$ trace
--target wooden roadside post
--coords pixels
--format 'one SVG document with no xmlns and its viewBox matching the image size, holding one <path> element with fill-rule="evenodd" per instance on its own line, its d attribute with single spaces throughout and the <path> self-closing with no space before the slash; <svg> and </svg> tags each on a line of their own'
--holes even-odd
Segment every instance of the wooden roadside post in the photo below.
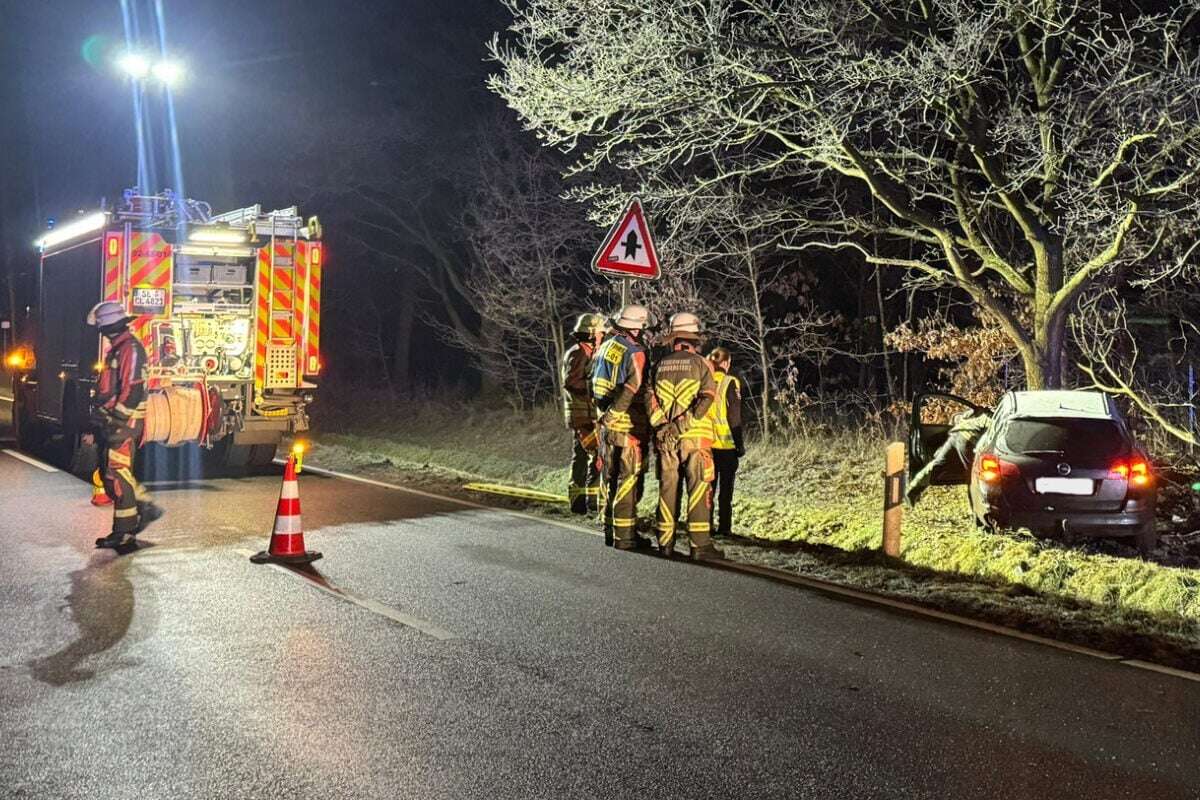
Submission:
<svg viewBox="0 0 1200 800">
<path fill-rule="evenodd" d="M 886 449 L 886 467 L 884 477 L 884 491 L 883 552 L 890 557 L 899 558 L 901 545 L 901 534 L 904 506 L 906 445 L 902 442 L 891 442 Z"/>
</svg>

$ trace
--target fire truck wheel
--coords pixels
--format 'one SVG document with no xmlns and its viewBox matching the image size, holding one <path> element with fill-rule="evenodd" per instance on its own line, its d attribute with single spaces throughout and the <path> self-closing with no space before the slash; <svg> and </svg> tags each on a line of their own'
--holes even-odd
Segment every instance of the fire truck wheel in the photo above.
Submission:
<svg viewBox="0 0 1200 800">
<path fill-rule="evenodd" d="M 30 453 L 40 447 L 42 440 L 42 433 L 39 425 L 33 415 L 24 392 L 19 390 L 13 392 L 12 419 L 15 439 L 19 449 Z"/>
<path fill-rule="evenodd" d="M 270 466 L 275 459 L 277 448 L 276 444 L 251 445 L 251 451 L 249 456 L 248 465 L 252 468 L 262 468 Z"/>
</svg>

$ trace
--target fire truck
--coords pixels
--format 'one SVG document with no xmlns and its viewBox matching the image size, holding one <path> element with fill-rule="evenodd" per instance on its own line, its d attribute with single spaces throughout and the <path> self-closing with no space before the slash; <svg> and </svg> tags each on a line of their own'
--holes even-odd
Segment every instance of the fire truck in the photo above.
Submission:
<svg viewBox="0 0 1200 800">
<path fill-rule="evenodd" d="M 237 467 L 269 464 L 283 435 L 308 429 L 307 413 L 320 371 L 320 303 L 324 253 L 318 218 L 303 219 L 296 207 L 265 212 L 257 205 L 215 215 L 207 204 L 165 193 L 146 197 L 130 189 L 119 203 L 54 227 L 37 243 L 41 253 L 32 317 L 21 346 L 7 360 L 13 372 L 14 426 L 20 448 L 49 450 L 76 473 L 89 473 L 95 462 L 94 446 L 88 443 L 90 401 L 107 344 L 84 320 L 89 309 L 99 301 L 117 301 L 129 312 L 131 329 L 147 351 L 150 399 L 146 425 L 148 441 L 174 446 L 198 442 L 204 448 L 206 461 Z"/>
</svg>

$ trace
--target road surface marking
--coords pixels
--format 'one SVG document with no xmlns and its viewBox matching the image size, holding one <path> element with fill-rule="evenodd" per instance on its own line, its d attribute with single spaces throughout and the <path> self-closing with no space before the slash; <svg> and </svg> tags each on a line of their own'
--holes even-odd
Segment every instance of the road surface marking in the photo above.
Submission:
<svg viewBox="0 0 1200 800">
<path fill-rule="evenodd" d="M 385 482 L 305 464 L 303 470 L 313 473 L 407 493 L 431 499 L 439 500 L 479 510 L 498 512 L 536 522 L 555 526 L 576 532 L 580 532 L 595 536 L 602 536 L 603 533 L 590 528 L 501 507 L 493 506 Z M 282 460 L 276 459 L 276 464 L 284 464 Z"/>
<path fill-rule="evenodd" d="M 1196 682 L 1200 682 L 1200 674 L 1149 662 L 1133 659 L 1122 659 L 1121 663 L 1128 666 L 1173 676 Z"/>
<path fill-rule="evenodd" d="M 455 634 L 449 632 L 431 623 L 404 613 L 392 607 L 369 598 L 333 585 L 323 576 L 314 577 L 300 571 L 278 564 L 268 563 L 267 565 L 289 575 L 302 579 L 309 585 L 336 598 L 346 601 L 410 628 L 442 641 L 460 638 Z M 240 550 L 234 551 L 247 557 L 254 555 L 250 550 Z"/>
<path fill-rule="evenodd" d="M 52 473 L 59 472 L 58 469 L 26 455 L 15 450 L 5 449 L 1 452 L 46 472 Z"/>
</svg>

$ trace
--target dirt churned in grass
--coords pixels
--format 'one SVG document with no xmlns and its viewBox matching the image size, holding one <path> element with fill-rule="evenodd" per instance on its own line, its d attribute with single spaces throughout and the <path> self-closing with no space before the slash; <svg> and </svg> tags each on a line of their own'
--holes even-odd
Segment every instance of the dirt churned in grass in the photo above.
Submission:
<svg viewBox="0 0 1200 800">
<path fill-rule="evenodd" d="M 740 472 L 734 511 L 735 539 L 724 544 L 730 558 L 851 586 L 1074 643 L 1190 669 L 1200 669 L 1200 570 L 1138 559 L 1134 548 L 1099 540 L 1071 547 L 1019 533 L 991 534 L 977 530 L 970 517 L 963 487 L 932 488 L 906 517 L 900 560 L 881 555 L 883 435 L 860 430 L 796 433 L 770 444 L 751 443 Z M 564 494 L 571 441 L 555 409 L 546 407 L 523 413 L 468 404 L 451 408 L 412 403 L 382 425 L 316 436 L 312 463 L 462 494 L 461 483 L 480 479 Z M 566 517 L 565 508 L 488 497 L 486 502 Z M 646 488 L 648 499 L 657 491 L 652 468 Z M 645 499 L 639 512 L 652 514 L 653 503 Z"/>
</svg>

